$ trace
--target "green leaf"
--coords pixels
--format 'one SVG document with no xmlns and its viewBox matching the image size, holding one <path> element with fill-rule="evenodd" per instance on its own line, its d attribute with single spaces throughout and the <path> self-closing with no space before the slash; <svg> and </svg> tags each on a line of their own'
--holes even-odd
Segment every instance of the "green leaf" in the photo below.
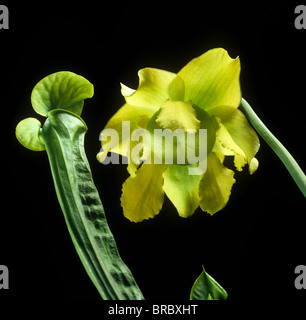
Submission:
<svg viewBox="0 0 306 320">
<path fill-rule="evenodd" d="M 45 150 L 45 146 L 43 142 L 39 139 L 39 133 L 41 126 L 41 125 L 40 121 L 34 118 L 26 118 L 18 123 L 17 127 L 15 132 L 17 140 L 25 147 L 31 150 L 36 151 L 41 151 Z"/>
<path fill-rule="evenodd" d="M 86 124 L 81 118 L 72 113 L 59 109 L 50 112 L 41 132 L 41 136 L 46 146 L 57 196 L 62 209 L 69 232 L 77 252 L 89 276 L 104 300 L 139 300 L 144 298 L 131 272 L 122 260 L 118 252 L 115 240 L 109 228 L 103 207 L 97 190 L 94 184 L 89 164 L 84 149 L 84 136 L 87 130 Z"/>
<path fill-rule="evenodd" d="M 211 277 L 205 270 L 203 265 L 203 271 L 199 277 L 198 277 L 193 286 L 191 290 L 190 296 L 190 300 L 226 300 L 228 295 L 227 293 L 218 282 Z"/>
<path fill-rule="evenodd" d="M 83 108 L 84 99 L 92 97 L 94 92 L 93 85 L 88 80 L 81 76 L 71 72 L 65 71 L 60 72 L 54 73 L 44 78 L 36 84 L 32 92 L 31 99 L 34 110 L 39 114 L 45 116 L 52 110 L 57 109 L 64 109 L 72 112 L 80 116 Z"/>
<path fill-rule="evenodd" d="M 32 93 L 32 103 L 35 110 L 40 114 L 48 117 L 41 129 L 41 122 L 33 118 L 28 118 L 20 122 L 16 128 L 16 136 L 20 143 L 31 150 L 46 150 L 48 155 L 57 196 L 64 215 L 67 226 L 74 245 L 86 271 L 104 300 L 139 300 L 144 298 L 137 285 L 131 272 L 122 260 L 118 252 L 115 240 L 109 228 L 101 201 L 97 190 L 94 184 L 89 164 L 84 149 L 84 136 L 87 130 L 85 122 L 78 115 L 82 112 L 83 100 L 93 95 L 93 86 L 84 78 L 70 72 L 58 72 L 45 78 L 38 83 Z"/>
</svg>

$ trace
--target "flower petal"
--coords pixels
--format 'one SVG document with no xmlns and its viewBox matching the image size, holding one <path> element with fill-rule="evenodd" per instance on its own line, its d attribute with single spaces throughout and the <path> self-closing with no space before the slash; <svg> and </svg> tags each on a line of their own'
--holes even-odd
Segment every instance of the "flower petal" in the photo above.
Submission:
<svg viewBox="0 0 306 320">
<path fill-rule="evenodd" d="M 247 162 L 247 160 L 244 152 L 234 141 L 231 136 L 222 123 L 220 119 L 216 118 L 219 120 L 219 127 L 217 131 L 216 132 L 216 142 L 213 150 L 226 156 L 234 155 L 234 163 L 238 171 L 242 171 L 242 169 Z"/>
<path fill-rule="evenodd" d="M 236 154 L 245 155 L 247 161 L 250 167 L 252 160 L 258 151 L 260 144 L 258 137 L 255 131 L 248 122 L 245 116 L 240 110 L 233 107 L 227 106 L 219 106 L 209 111 L 209 114 L 213 114 L 218 117 L 222 121 L 223 129 L 224 134 L 226 130 L 231 139 L 231 144 L 229 139 L 224 140 L 225 134 L 221 137 L 221 133 L 219 130 L 219 140 L 221 139 L 223 144 L 233 150 Z M 252 167 L 250 171 L 253 173 L 256 169 L 258 165 L 258 161 L 256 167 L 253 159 Z M 239 149 L 243 151 L 243 153 L 239 152 Z M 235 143 L 236 147 L 233 147 Z"/>
<path fill-rule="evenodd" d="M 157 117 L 156 122 L 160 127 L 174 131 L 177 129 L 182 129 L 186 132 L 191 129 L 195 129 L 195 133 L 200 127 L 200 122 L 197 118 L 196 110 L 192 107 L 192 103 L 188 102 L 178 101 L 174 101 L 168 100 L 160 109 Z"/>
<path fill-rule="evenodd" d="M 145 68 L 138 71 L 139 80 L 139 85 L 137 90 L 133 90 L 126 86 L 121 84 L 122 88 L 121 92 L 125 98 L 127 103 L 135 107 L 145 109 L 154 113 L 158 110 L 160 106 L 164 104 L 169 97 L 168 90 L 168 86 L 174 78 L 176 74 L 166 71 L 158 69 L 152 68 Z"/>
<path fill-rule="evenodd" d="M 202 175 L 189 175 L 189 171 L 188 171 L 191 166 L 169 165 L 163 174 L 164 180 L 164 184 L 163 188 L 166 194 L 176 208 L 180 216 L 186 218 L 192 215 L 199 205 L 200 200 L 198 195 L 199 185 Z"/>
<path fill-rule="evenodd" d="M 176 75 L 176 76 L 169 85 L 168 88 L 168 92 L 171 100 L 178 101 L 184 101 L 185 91 L 185 85 L 183 80 L 180 76 Z"/>
<path fill-rule="evenodd" d="M 143 164 L 138 170 L 135 177 L 130 177 L 123 183 L 121 200 L 124 216 L 133 222 L 139 222 L 153 217 L 159 213 L 162 207 L 164 199 L 163 180 L 163 173 L 166 168 L 166 165 Z"/>
<path fill-rule="evenodd" d="M 108 122 L 103 130 L 100 135 L 100 139 L 102 147 L 109 143 L 107 150 L 104 152 L 101 151 L 97 157 L 101 163 L 106 156 L 106 153 L 110 151 L 116 153 L 126 156 L 128 156 L 128 152 L 130 149 L 130 133 L 139 126 L 139 122 L 145 126 L 151 115 L 151 113 L 145 110 L 139 109 L 129 105 L 125 103 L 115 114 Z M 106 129 L 111 129 L 115 130 L 118 134 L 118 139 L 109 142 L 107 141 L 108 133 Z M 123 121 L 129 121 L 129 129 L 127 123 L 122 124 Z"/>
<path fill-rule="evenodd" d="M 235 182 L 234 175 L 233 171 L 223 166 L 216 154 L 212 152 L 208 157 L 207 170 L 199 184 L 199 188 L 200 206 L 202 210 L 207 212 L 212 215 L 220 210 L 224 208 L 228 201 L 230 196 L 232 187 Z"/>
<path fill-rule="evenodd" d="M 258 168 L 259 163 L 257 159 L 254 157 L 251 161 L 249 165 L 249 173 L 252 175 Z"/>
<path fill-rule="evenodd" d="M 218 47 L 217 49 L 213 49 L 190 61 L 178 74 L 183 80 L 185 84 L 185 101 L 191 100 L 193 104 L 197 105 L 205 110 L 208 110 L 216 106 L 223 105 L 230 105 L 238 108 L 241 100 L 241 93 L 239 81 L 240 69 L 240 62 L 239 57 L 235 59 L 230 58 L 226 50 Z"/>
</svg>

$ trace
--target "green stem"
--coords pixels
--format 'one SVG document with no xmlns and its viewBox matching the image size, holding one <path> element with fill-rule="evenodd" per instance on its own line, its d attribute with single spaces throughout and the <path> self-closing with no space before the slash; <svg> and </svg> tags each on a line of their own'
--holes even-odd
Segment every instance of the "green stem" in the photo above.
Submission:
<svg viewBox="0 0 306 320">
<path fill-rule="evenodd" d="M 304 173 L 296 161 L 288 151 L 282 144 L 268 129 L 263 123 L 253 110 L 246 100 L 242 98 L 240 106 L 241 109 L 255 129 L 277 155 L 283 163 L 291 175 L 297 185 L 306 198 L 306 177 Z"/>
</svg>

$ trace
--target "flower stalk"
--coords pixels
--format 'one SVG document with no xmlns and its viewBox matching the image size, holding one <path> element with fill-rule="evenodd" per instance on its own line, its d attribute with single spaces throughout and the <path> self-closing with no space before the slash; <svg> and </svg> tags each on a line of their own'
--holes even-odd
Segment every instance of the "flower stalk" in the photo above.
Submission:
<svg viewBox="0 0 306 320">
<path fill-rule="evenodd" d="M 286 167 L 290 174 L 302 193 L 306 198 L 306 177 L 304 173 L 294 158 L 278 139 L 273 135 L 256 114 L 252 108 L 246 100 L 242 98 L 240 108 L 253 126 L 259 134 L 277 155 Z"/>
</svg>

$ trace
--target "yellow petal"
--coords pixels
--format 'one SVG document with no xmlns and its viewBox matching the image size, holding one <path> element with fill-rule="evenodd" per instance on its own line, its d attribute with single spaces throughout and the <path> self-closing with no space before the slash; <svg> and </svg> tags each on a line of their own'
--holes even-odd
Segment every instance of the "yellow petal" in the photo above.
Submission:
<svg viewBox="0 0 306 320">
<path fill-rule="evenodd" d="M 216 154 L 212 152 L 208 158 L 207 166 L 207 170 L 203 176 L 202 180 L 200 182 L 199 188 L 200 206 L 202 210 L 207 212 L 212 215 L 220 210 L 224 208 L 228 201 L 230 196 L 232 187 L 235 182 L 234 175 L 233 171 L 223 166 Z"/>
<path fill-rule="evenodd" d="M 254 157 L 251 161 L 249 165 L 249 173 L 252 175 L 258 168 L 259 164 L 258 160 Z"/>
<path fill-rule="evenodd" d="M 185 86 L 184 81 L 181 77 L 177 75 L 168 86 L 168 92 L 171 99 L 171 100 L 178 101 L 184 101 L 185 91 Z"/>
<path fill-rule="evenodd" d="M 160 127 L 174 131 L 177 129 L 183 129 L 186 133 L 189 129 L 197 131 L 200 127 L 200 122 L 197 118 L 196 110 L 192 106 L 192 102 L 174 101 L 168 100 L 160 109 L 159 113 L 157 117 L 156 122 Z"/>
<path fill-rule="evenodd" d="M 163 173 L 166 168 L 166 165 L 143 164 L 137 172 L 135 177 L 129 177 L 124 183 L 122 189 L 121 204 L 123 208 L 124 216 L 133 222 L 139 222 L 153 217 L 159 213 L 162 207 L 164 199 L 163 180 Z"/>
<path fill-rule="evenodd" d="M 140 122 L 144 127 L 152 114 L 150 112 L 125 104 L 118 110 L 108 122 L 105 127 L 102 131 L 100 135 L 100 140 L 103 148 L 107 142 L 109 143 L 108 150 L 106 150 L 106 153 L 110 151 L 116 153 L 127 156 L 130 149 L 130 133 L 138 127 Z M 111 141 L 107 141 L 110 139 L 107 139 L 108 135 L 107 130 L 104 129 L 112 129 L 116 131 L 118 135 L 118 139 Z M 101 163 L 106 156 L 105 152 L 100 152 L 97 158 Z M 129 126 L 126 122 L 123 126 L 123 121 L 129 121 Z"/>
<path fill-rule="evenodd" d="M 164 184 L 163 188 L 166 194 L 176 208 L 180 216 L 186 218 L 192 215 L 199 205 L 199 198 L 198 193 L 199 187 L 199 183 L 202 177 L 201 175 L 189 175 L 189 166 L 169 165 L 165 171 L 163 175 L 164 179 Z"/>
<path fill-rule="evenodd" d="M 221 120 L 223 127 L 223 134 L 226 130 L 228 135 L 231 137 L 231 143 L 229 143 L 229 139 L 225 140 L 226 134 L 223 135 L 223 143 L 224 145 L 228 142 L 227 146 L 235 152 L 235 154 L 240 155 L 246 159 L 250 167 L 252 160 L 258 151 L 260 144 L 258 137 L 255 131 L 248 122 L 245 116 L 240 110 L 233 107 L 227 106 L 220 106 L 210 110 L 209 114 L 217 116 Z M 256 167 L 254 160 L 250 171 L 254 172 L 258 166 L 258 161 Z M 219 130 L 219 140 L 222 140 L 222 136 Z M 239 151 L 240 148 L 243 152 Z"/>
<path fill-rule="evenodd" d="M 128 157 L 129 157 L 128 165 L 127 166 L 127 170 L 132 178 L 136 176 L 136 173 L 140 164 L 140 157 L 132 157 L 131 152 L 139 142 L 135 141 L 131 141 L 130 143 L 131 143 Z"/>
<path fill-rule="evenodd" d="M 168 88 L 169 85 L 176 75 L 176 74 L 166 71 L 158 69 L 152 68 L 145 68 L 138 71 L 139 80 L 139 85 L 136 91 L 122 84 L 122 94 L 125 98 L 127 103 L 135 107 L 141 108 L 154 113 L 164 104 L 167 99 L 169 99 Z"/>
<path fill-rule="evenodd" d="M 216 140 L 213 151 L 224 154 L 225 156 L 234 155 L 234 163 L 238 171 L 241 171 L 243 167 L 247 162 L 247 160 L 244 152 L 235 142 L 232 138 L 231 136 L 222 123 L 220 119 L 218 119 L 219 125 L 219 127 L 216 132 Z"/>
<path fill-rule="evenodd" d="M 191 100 L 193 104 L 197 105 L 207 111 L 212 108 L 221 105 L 230 105 L 238 108 L 241 100 L 241 93 L 239 81 L 240 69 L 240 62 L 239 58 L 233 60 L 223 48 L 217 48 L 211 50 L 196 58 L 190 61 L 178 74 L 183 80 L 185 85 L 185 101 Z"/>
</svg>

